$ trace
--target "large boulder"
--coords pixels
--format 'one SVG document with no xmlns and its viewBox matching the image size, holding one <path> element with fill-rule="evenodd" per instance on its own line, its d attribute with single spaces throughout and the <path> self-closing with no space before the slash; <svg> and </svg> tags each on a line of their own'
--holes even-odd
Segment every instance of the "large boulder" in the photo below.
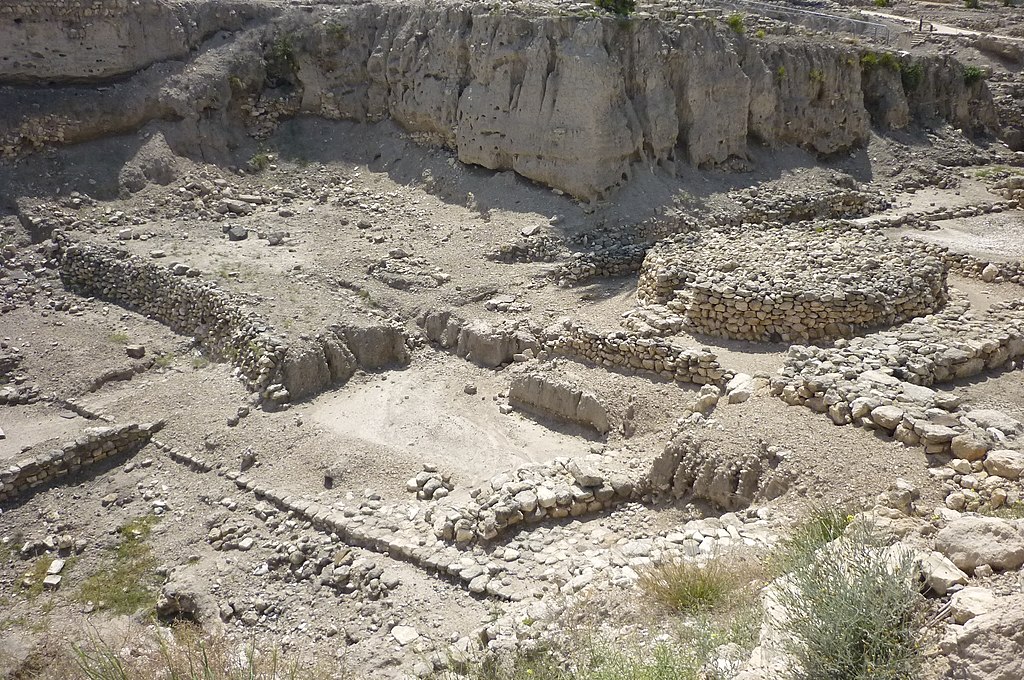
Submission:
<svg viewBox="0 0 1024 680">
<path fill-rule="evenodd" d="M 980 565 L 989 565 L 994 569 L 1018 569 L 1024 562 L 1024 536 L 1012 523 L 996 518 L 971 516 L 958 518 L 937 533 L 935 547 L 937 551 L 948 557 L 959 568 L 971 574 Z"/>
<path fill-rule="evenodd" d="M 946 677 L 952 680 L 1018 680 L 1024 677 L 1024 595 L 999 598 L 988 612 L 969 619 L 961 629 L 954 628 L 950 637 L 943 641 L 942 650 L 947 654 L 950 667 Z"/>
</svg>

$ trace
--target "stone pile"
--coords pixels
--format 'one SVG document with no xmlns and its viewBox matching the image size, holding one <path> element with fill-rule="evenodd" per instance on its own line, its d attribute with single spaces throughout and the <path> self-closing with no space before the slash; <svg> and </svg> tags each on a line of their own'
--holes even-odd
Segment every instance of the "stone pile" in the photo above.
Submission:
<svg viewBox="0 0 1024 680">
<path fill-rule="evenodd" d="M 131 424 L 86 429 L 80 437 L 48 451 L 26 451 L 22 458 L 0 471 L 0 502 L 6 502 L 36 487 L 75 475 L 82 469 L 106 459 L 134 454 L 149 441 L 153 433 L 162 428 L 162 422 L 143 424 Z"/>
<path fill-rule="evenodd" d="M 662 305 L 684 318 L 686 326 L 696 332 L 726 338 L 762 341 L 819 341 L 849 336 L 868 328 L 891 325 L 938 310 L 946 301 L 946 269 L 940 261 L 909 245 L 897 249 L 878 231 L 859 237 L 829 231 L 820 233 L 784 227 L 753 235 L 718 231 L 681 235 L 660 242 L 647 254 L 638 284 L 637 298 L 641 305 Z"/>
<path fill-rule="evenodd" d="M 487 259 L 510 264 L 514 263 L 535 262 L 553 262 L 565 256 L 567 252 L 561 240 L 554 237 L 540 234 L 524 237 L 502 245 L 484 254 Z"/>
<path fill-rule="evenodd" d="M 476 541 L 491 541 L 518 525 L 595 513 L 640 496 L 643 480 L 627 478 L 623 473 L 607 473 L 602 471 L 595 460 L 557 459 L 549 463 L 520 467 L 510 472 L 497 475 L 486 485 L 472 491 L 473 502 L 466 505 L 441 508 L 434 512 L 433 526 L 437 537 L 463 546 Z"/>
<path fill-rule="evenodd" d="M 451 480 L 451 475 L 440 473 L 435 465 L 425 464 L 422 471 L 414 477 L 409 479 L 406 484 L 406 491 L 414 493 L 419 500 L 440 500 L 450 494 L 454 489 L 454 485 Z"/>
</svg>

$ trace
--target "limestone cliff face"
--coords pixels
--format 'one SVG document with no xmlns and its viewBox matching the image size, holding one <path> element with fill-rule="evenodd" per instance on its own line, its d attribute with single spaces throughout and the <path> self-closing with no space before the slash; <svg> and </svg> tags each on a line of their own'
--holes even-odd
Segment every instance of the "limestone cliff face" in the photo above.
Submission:
<svg viewBox="0 0 1024 680">
<path fill-rule="evenodd" d="M 140 0 L 103 0 L 95 5 L 115 8 L 94 19 L 84 34 L 62 23 L 49 27 L 31 21 L 37 39 L 50 46 L 33 61 L 0 59 L 0 82 L 42 83 L 48 79 L 97 80 L 157 62 L 178 64 L 158 83 L 153 65 L 116 87 L 131 101 L 145 102 L 149 115 L 176 120 L 196 135 L 213 138 L 213 127 L 238 123 L 243 99 L 280 117 L 300 113 L 364 121 L 391 118 L 409 131 L 428 134 L 454 150 L 463 162 L 510 171 L 586 199 L 604 195 L 644 166 L 683 163 L 704 167 L 747 156 L 748 143 L 801 146 L 819 154 L 838 154 L 865 143 L 871 124 L 899 128 L 917 119 L 939 118 L 976 131 L 994 127 L 997 118 L 985 83 L 967 84 L 957 63 L 940 59 L 924 59 L 913 89 L 884 71 L 865 71 L 857 51 L 814 43 L 753 41 L 709 20 L 693 17 L 672 25 L 656 19 L 510 14 L 479 5 L 348 5 L 309 11 L 301 7 L 270 18 L 255 5 L 221 0 Z M 59 117 L 63 105 L 51 90 L 48 115 L 61 121 L 61 134 L 43 140 L 71 142 L 94 136 L 104 125 L 116 132 L 139 126 L 139 112 L 114 115 L 78 91 L 74 116 Z M 0 122 L 0 150 L 33 145 L 40 114 Z M 62 53 L 106 55 L 114 42 L 131 42 L 131 48 L 97 64 L 71 68 Z M 190 54 L 190 48 L 217 27 L 236 28 L 247 22 L 261 24 Z M 17 110 L 36 111 L 39 94 L 13 93 L 23 103 Z M 14 43 L 0 49 L 23 50 L 27 28 L 17 28 Z M 70 6 L 85 0 L 46 0 L 46 5 Z M 9 28 L 9 13 L 0 15 L 0 33 Z M 159 40 L 149 35 L 154 26 L 165 32 Z"/>
<path fill-rule="evenodd" d="M 213 2 L 198 0 L 6 0 L 0 7 L 0 83 L 65 82 L 84 82 L 107 79 L 133 73 L 160 61 L 185 58 L 198 43 L 217 30 L 237 30 L 252 19 L 269 17 L 274 13 L 267 5 L 239 0 L 220 0 Z"/>
</svg>

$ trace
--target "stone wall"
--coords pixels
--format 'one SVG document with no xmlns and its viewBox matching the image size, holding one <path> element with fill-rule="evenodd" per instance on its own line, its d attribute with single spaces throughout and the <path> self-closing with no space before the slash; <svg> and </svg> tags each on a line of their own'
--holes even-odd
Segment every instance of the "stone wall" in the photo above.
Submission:
<svg viewBox="0 0 1024 680">
<path fill-rule="evenodd" d="M 478 541 L 491 541 L 522 524 L 581 516 L 601 511 L 623 502 L 639 499 L 645 490 L 644 479 L 632 479 L 620 472 L 607 472 L 599 467 L 600 463 L 593 459 L 557 459 L 549 463 L 525 466 L 496 476 L 472 493 L 473 499 L 467 503 L 438 507 L 434 512 L 433 524 L 436 535 L 445 541 L 463 545 Z"/>
<path fill-rule="evenodd" d="M 592 429 L 602 435 L 607 433 L 611 428 L 608 411 L 600 399 L 590 391 L 564 380 L 540 373 L 531 373 L 514 377 L 511 382 L 508 394 L 509 404 L 515 407 Z"/>
<path fill-rule="evenodd" d="M 24 457 L 0 472 L 0 502 L 6 502 L 36 487 L 72 476 L 84 468 L 106 459 L 134 453 L 148 442 L 153 434 L 162 427 L 162 422 L 145 424 L 131 424 L 87 429 L 79 438 L 54 449 L 43 452 L 26 451 Z"/>
<path fill-rule="evenodd" d="M 333 385 L 347 381 L 357 369 L 375 370 L 408 363 L 407 336 L 402 328 L 382 323 L 358 323 L 336 324 L 312 338 L 290 342 L 276 334 L 267 321 L 242 300 L 221 289 L 214 283 L 176 274 L 174 269 L 133 256 L 125 251 L 97 244 L 72 242 L 60 231 L 54 233 L 55 254 L 64 285 L 80 293 L 104 298 L 148 316 L 166 325 L 176 332 L 193 337 L 207 353 L 216 359 L 229 361 L 239 369 L 249 388 L 260 393 L 268 404 L 281 404 L 313 396 Z"/>
<path fill-rule="evenodd" d="M 724 510 L 734 510 L 749 506 L 755 499 L 770 500 L 783 494 L 789 486 L 788 474 L 778 471 L 788 452 L 767 445 L 732 459 L 725 457 L 684 430 L 674 433 L 660 456 L 652 464 L 650 474 L 650 486 L 652 490 L 679 499 L 707 501 Z"/>
<path fill-rule="evenodd" d="M 909 241 L 902 247 L 893 246 L 879 231 L 854 236 L 841 232 L 790 228 L 766 229 L 752 236 L 716 230 L 694 234 L 683 234 L 660 242 L 647 254 L 638 283 L 637 298 L 642 305 L 663 305 L 680 316 L 688 329 L 712 336 L 755 341 L 819 341 L 851 336 L 864 330 L 898 323 L 939 310 L 946 300 L 946 271 L 939 259 L 927 256 Z"/>
<path fill-rule="evenodd" d="M 273 335 L 266 321 L 240 300 L 210 283 L 175 275 L 171 268 L 146 261 L 120 250 L 102 245 L 71 242 L 65 234 L 55 231 L 54 240 L 60 275 L 66 287 L 81 294 L 101 297 L 153 318 L 178 333 L 194 337 L 209 354 L 218 359 L 227 359 L 237 366 L 253 389 L 267 389 L 276 378 L 288 348 L 283 340 Z"/>
<path fill-rule="evenodd" d="M 603 367 L 634 372 L 654 374 L 666 379 L 682 383 L 709 384 L 724 384 L 732 377 L 732 373 L 721 367 L 715 354 L 706 348 L 699 349 L 689 348 L 665 340 L 653 338 L 639 338 L 632 334 L 621 331 L 602 333 L 586 329 L 582 325 L 570 323 L 564 331 L 545 344 L 552 354 L 584 360 Z"/>
</svg>

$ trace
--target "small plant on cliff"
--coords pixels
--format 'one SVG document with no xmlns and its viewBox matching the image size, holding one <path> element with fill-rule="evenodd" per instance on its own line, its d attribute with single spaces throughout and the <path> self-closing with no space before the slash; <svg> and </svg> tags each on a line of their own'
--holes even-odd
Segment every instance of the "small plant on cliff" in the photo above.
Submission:
<svg viewBox="0 0 1024 680">
<path fill-rule="evenodd" d="M 738 13 L 735 13 L 727 17 L 726 24 L 734 31 L 739 34 L 743 34 L 745 31 L 744 19 L 742 15 Z"/>
<path fill-rule="evenodd" d="M 823 71 L 819 69 L 812 69 L 809 74 L 809 78 L 811 82 L 819 85 L 823 83 L 825 79 Z"/>
<path fill-rule="evenodd" d="M 963 73 L 964 83 L 967 85 L 971 85 L 984 79 L 986 73 L 980 67 L 974 66 L 965 66 Z"/>
<path fill-rule="evenodd" d="M 278 36 L 266 51 L 264 58 L 267 78 L 273 86 L 285 81 L 290 82 L 298 67 L 293 45 L 289 36 Z"/>
<path fill-rule="evenodd" d="M 881 8 L 890 7 L 890 0 L 873 0 L 874 6 Z"/>
<path fill-rule="evenodd" d="M 348 28 L 342 24 L 334 23 L 330 23 L 325 26 L 327 36 L 336 44 L 335 47 L 344 48 L 349 44 Z"/>
<path fill-rule="evenodd" d="M 980 9 L 981 5 L 980 4 L 980 0 L 965 0 L 964 4 L 967 9 Z"/>
<path fill-rule="evenodd" d="M 908 92 L 917 88 L 922 82 L 924 78 L 924 71 L 923 67 L 920 63 L 916 62 L 904 66 L 901 73 L 903 87 Z"/>
<path fill-rule="evenodd" d="M 759 39 L 764 39 L 767 35 L 765 30 L 764 29 L 760 29 L 755 32 L 755 37 Z"/>
<path fill-rule="evenodd" d="M 786 79 L 787 72 L 784 66 L 779 66 L 775 74 L 777 82 L 781 82 Z"/>
<path fill-rule="evenodd" d="M 628 16 L 635 10 L 636 6 L 635 0 L 594 0 L 594 4 L 598 7 L 606 11 L 623 17 Z"/>
</svg>

